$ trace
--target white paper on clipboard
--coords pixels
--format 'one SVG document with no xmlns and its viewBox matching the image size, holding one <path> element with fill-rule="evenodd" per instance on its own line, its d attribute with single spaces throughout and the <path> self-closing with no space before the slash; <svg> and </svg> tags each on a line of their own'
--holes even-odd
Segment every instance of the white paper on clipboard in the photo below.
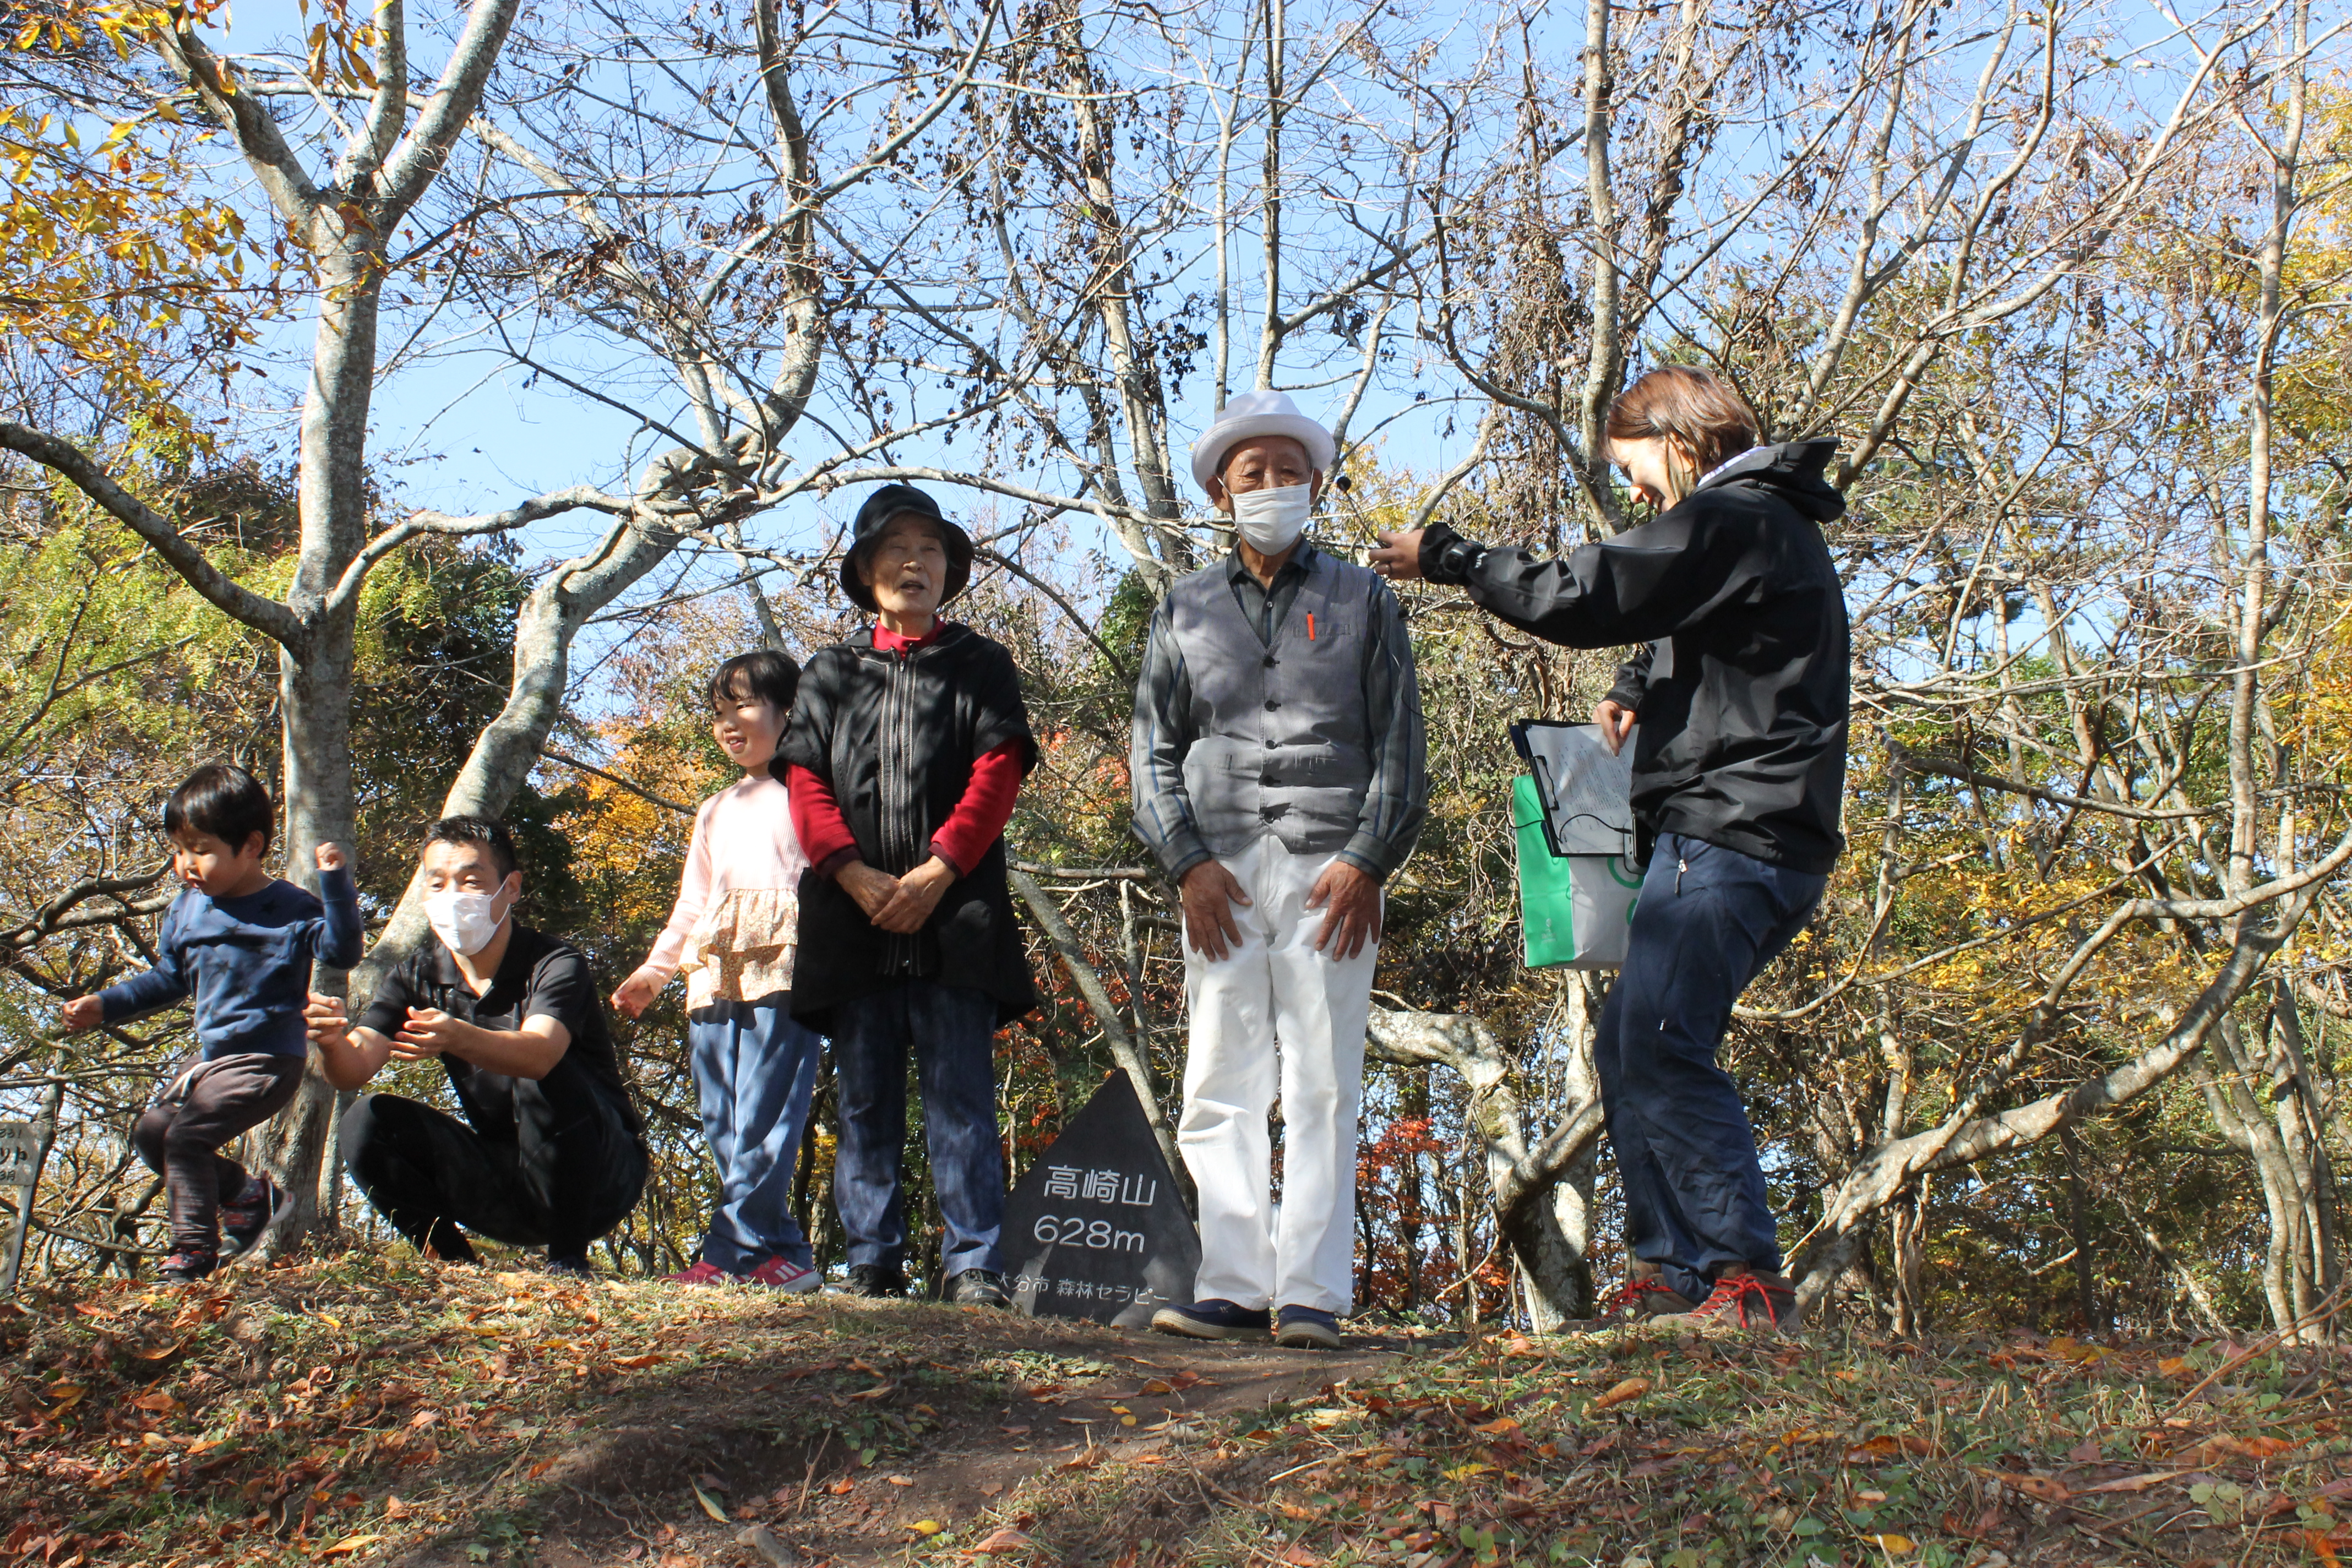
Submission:
<svg viewBox="0 0 2352 1568">
<path fill-rule="evenodd" d="M 1635 731 L 1629 733 L 1620 752 L 1611 752 L 1596 724 L 1524 720 L 1510 726 L 1515 747 L 1528 763 L 1543 808 L 1546 837 L 1555 856 L 1632 857 L 1635 847 L 1634 821 L 1630 800 Z"/>
</svg>

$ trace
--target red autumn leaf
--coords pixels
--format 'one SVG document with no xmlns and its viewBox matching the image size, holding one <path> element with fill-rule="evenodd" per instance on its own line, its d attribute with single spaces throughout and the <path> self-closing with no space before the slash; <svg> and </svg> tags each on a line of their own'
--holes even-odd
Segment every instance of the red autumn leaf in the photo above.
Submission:
<svg viewBox="0 0 2352 1568">
<path fill-rule="evenodd" d="M 1513 1417 L 1504 1415 L 1488 1422 L 1472 1426 L 1471 1430 L 1481 1434 L 1498 1436 L 1518 1429 L 1521 1424 Z M 1594 1408 L 1602 1408 L 1597 1402 Z"/>
</svg>

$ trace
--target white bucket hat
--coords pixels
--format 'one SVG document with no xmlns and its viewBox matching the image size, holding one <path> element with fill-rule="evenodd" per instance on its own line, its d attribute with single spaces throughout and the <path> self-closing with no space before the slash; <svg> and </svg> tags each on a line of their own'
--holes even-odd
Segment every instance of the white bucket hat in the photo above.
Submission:
<svg viewBox="0 0 2352 1568">
<path fill-rule="evenodd" d="M 1277 391 L 1254 391 L 1232 396 L 1192 447 L 1192 476 L 1204 490 L 1218 471 L 1225 454 L 1235 445 L 1251 437 L 1267 435 L 1289 437 L 1303 444 L 1312 468 L 1328 473 L 1335 458 L 1336 443 L 1325 426 L 1300 413 L 1287 395 Z"/>
</svg>

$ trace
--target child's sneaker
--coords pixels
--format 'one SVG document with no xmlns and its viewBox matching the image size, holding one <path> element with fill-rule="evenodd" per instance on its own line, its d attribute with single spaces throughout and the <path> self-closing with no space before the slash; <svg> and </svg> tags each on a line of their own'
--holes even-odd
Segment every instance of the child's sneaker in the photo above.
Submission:
<svg viewBox="0 0 2352 1568">
<path fill-rule="evenodd" d="M 217 1256 L 207 1253 L 175 1251 L 163 1258 L 159 1269 L 159 1278 L 165 1284 L 187 1284 L 201 1280 L 215 1271 L 218 1265 Z"/>
<path fill-rule="evenodd" d="M 1795 1310 L 1793 1285 L 1782 1276 L 1745 1269 L 1718 1277 L 1708 1299 L 1687 1316 L 1692 1325 L 1706 1328 L 1777 1331 L 1788 1323 Z"/>
<path fill-rule="evenodd" d="M 283 1200 L 283 1194 L 268 1176 L 250 1172 L 236 1200 L 223 1200 L 217 1207 L 222 1240 L 220 1255 L 224 1258 L 242 1256 L 255 1246 L 275 1215 Z"/>
<path fill-rule="evenodd" d="M 665 1283 L 695 1286 L 730 1284 L 736 1282 L 739 1277 L 704 1259 L 699 1259 L 688 1268 L 665 1277 Z"/>
<path fill-rule="evenodd" d="M 771 1256 L 740 1277 L 744 1282 L 772 1289 L 787 1293 L 802 1293 L 814 1291 L 822 1285 L 822 1278 L 815 1269 L 799 1266 L 780 1256 Z"/>
</svg>

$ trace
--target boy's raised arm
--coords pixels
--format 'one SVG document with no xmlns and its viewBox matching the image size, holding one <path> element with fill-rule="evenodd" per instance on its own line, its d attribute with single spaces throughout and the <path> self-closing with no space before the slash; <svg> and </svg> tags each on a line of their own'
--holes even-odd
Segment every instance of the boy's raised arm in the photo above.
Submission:
<svg viewBox="0 0 2352 1568">
<path fill-rule="evenodd" d="M 316 853 L 324 917 L 315 953 L 316 962 L 336 970 L 348 970 L 357 965 L 364 952 L 364 924 L 357 903 L 355 879 L 341 847 L 331 844 L 320 845 Z"/>
</svg>

